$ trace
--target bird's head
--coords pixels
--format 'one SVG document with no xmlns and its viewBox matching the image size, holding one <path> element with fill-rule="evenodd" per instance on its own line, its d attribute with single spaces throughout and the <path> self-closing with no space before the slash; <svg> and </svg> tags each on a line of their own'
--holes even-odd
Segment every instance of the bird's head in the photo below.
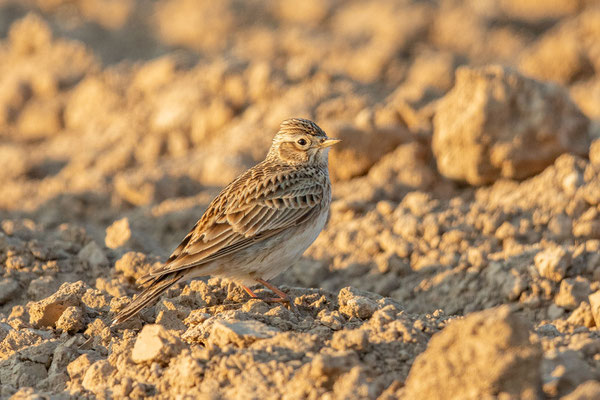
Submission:
<svg viewBox="0 0 600 400">
<path fill-rule="evenodd" d="M 328 138 L 324 131 L 316 124 L 310 120 L 298 118 L 286 119 L 281 123 L 280 128 L 273 140 L 272 146 L 269 151 L 268 158 L 274 158 L 289 164 L 302 164 L 327 165 L 329 147 L 339 142 L 339 139 Z"/>
</svg>

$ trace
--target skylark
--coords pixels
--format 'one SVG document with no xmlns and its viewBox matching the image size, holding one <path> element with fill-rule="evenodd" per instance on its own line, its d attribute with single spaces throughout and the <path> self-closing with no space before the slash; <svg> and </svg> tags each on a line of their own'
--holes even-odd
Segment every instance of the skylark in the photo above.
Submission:
<svg viewBox="0 0 600 400">
<path fill-rule="evenodd" d="M 204 214 L 172 254 L 164 265 L 151 271 L 142 281 L 146 286 L 142 293 L 119 313 L 111 325 L 116 325 L 130 318 L 178 281 L 209 275 L 228 279 L 240 284 L 252 298 L 258 297 L 249 287 L 258 283 L 272 290 L 279 297 L 268 300 L 286 302 L 293 306 L 288 296 L 267 281 L 290 267 L 314 241 L 325 226 L 328 219 L 331 200 L 331 187 L 328 170 L 328 149 L 340 140 L 328 138 L 324 131 L 312 121 L 296 118 L 283 121 L 275 137 L 265 160 L 245 172 L 228 185 L 211 203 Z"/>
</svg>

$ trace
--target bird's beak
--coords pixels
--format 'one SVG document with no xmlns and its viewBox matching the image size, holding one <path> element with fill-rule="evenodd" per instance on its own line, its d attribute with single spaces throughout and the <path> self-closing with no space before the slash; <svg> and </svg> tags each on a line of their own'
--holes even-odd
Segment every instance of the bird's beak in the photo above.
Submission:
<svg viewBox="0 0 600 400">
<path fill-rule="evenodd" d="M 324 148 L 332 146 L 342 141 L 340 140 L 342 139 L 329 138 L 327 139 L 322 139 L 319 145 L 319 147 Z"/>
</svg>

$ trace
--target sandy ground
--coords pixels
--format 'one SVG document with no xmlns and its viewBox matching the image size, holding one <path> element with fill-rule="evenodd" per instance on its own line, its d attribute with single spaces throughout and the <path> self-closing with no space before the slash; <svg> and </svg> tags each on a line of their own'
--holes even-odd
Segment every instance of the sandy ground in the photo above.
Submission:
<svg viewBox="0 0 600 400">
<path fill-rule="evenodd" d="M 600 9 L 594 0 L 415 1 L 167 0 L 3 0 L 0 11 L 0 398 L 27 399 L 111 398 L 302 399 L 600 399 Z M 291 117 L 313 118 L 330 136 L 344 139 L 330 156 L 334 195 L 330 224 L 300 261 L 273 281 L 296 298 L 297 314 L 280 305 L 250 299 L 238 286 L 212 278 L 187 282 L 171 289 L 153 306 L 117 329 L 109 329 L 110 319 L 140 290 L 135 281 L 167 258 L 221 188 L 241 172 L 263 158 L 281 120 Z"/>
</svg>

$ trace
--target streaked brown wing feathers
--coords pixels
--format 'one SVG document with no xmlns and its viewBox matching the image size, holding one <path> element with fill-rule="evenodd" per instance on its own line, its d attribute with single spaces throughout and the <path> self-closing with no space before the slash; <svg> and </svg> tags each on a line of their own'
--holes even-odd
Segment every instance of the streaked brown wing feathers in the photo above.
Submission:
<svg viewBox="0 0 600 400">
<path fill-rule="evenodd" d="M 283 171 L 273 174 L 266 174 L 264 170 L 255 171 L 249 170 L 224 190 L 211 204 L 201 219 L 174 252 L 165 265 L 150 273 L 153 277 L 183 269 L 205 264 L 266 239 L 290 227 L 304 222 L 317 212 L 323 195 L 323 189 L 311 176 Z M 270 178 L 257 180 L 257 176 L 274 175 Z M 254 185 L 248 186 L 255 181 Z"/>
</svg>

